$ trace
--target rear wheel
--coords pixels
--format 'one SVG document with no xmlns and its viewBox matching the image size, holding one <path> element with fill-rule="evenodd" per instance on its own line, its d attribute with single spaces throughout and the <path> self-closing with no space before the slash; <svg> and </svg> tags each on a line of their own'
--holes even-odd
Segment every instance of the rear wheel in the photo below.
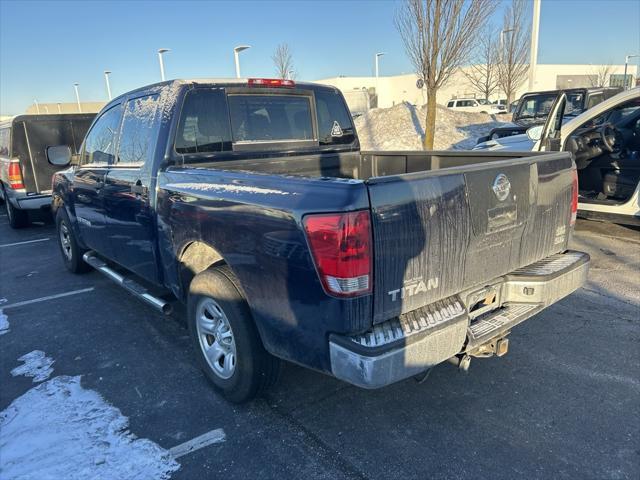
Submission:
<svg viewBox="0 0 640 480">
<path fill-rule="evenodd" d="M 10 200 L 6 196 L 5 192 L 5 209 L 8 217 L 9 225 L 14 229 L 26 227 L 29 223 L 29 219 L 28 212 L 24 210 L 18 209 L 13 206 Z"/>
<path fill-rule="evenodd" d="M 240 403 L 249 400 L 263 392 L 277 381 L 280 368 L 280 360 L 268 353 L 263 346 L 246 301 L 243 296 L 237 280 L 229 268 L 223 265 L 211 268 L 197 275 L 191 283 L 188 304 L 188 324 L 195 352 L 200 366 L 214 386 L 218 390 L 231 402 Z"/>
<path fill-rule="evenodd" d="M 62 254 L 62 258 L 66 268 L 73 273 L 83 273 L 88 271 L 92 268 L 82 259 L 83 254 L 87 251 L 79 247 L 79 246 L 64 207 L 58 209 L 56 217 L 56 225 L 58 245 Z"/>
</svg>

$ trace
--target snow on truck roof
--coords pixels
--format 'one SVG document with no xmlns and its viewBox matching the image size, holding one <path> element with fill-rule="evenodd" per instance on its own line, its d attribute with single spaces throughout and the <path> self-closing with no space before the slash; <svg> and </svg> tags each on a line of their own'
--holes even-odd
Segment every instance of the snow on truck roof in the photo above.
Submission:
<svg viewBox="0 0 640 480">
<path fill-rule="evenodd" d="M 282 85 L 284 88 L 299 87 L 330 89 L 338 91 L 336 87 L 322 84 L 307 82 L 302 82 L 287 80 L 259 78 L 198 78 L 194 79 L 174 79 L 147 85 L 127 92 L 115 98 L 106 105 L 103 110 L 113 105 L 118 102 L 123 98 L 137 93 L 149 91 L 154 91 L 169 99 L 176 99 L 181 86 L 189 85 L 211 85 L 213 84 L 229 86 L 255 86 L 259 88 L 278 86 L 265 84 L 260 85 L 252 82 L 269 81 L 277 81 L 288 82 Z"/>
</svg>

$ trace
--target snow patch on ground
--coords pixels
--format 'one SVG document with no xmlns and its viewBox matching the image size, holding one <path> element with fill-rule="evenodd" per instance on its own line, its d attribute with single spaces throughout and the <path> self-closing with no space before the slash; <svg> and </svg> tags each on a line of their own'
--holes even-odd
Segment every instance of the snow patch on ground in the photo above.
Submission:
<svg viewBox="0 0 640 480">
<path fill-rule="evenodd" d="M 1 309 L 0 310 L 0 335 L 4 335 L 10 331 L 10 323 L 9 323 L 7 315 L 3 313 Z"/>
<path fill-rule="evenodd" d="M 417 107 L 407 103 L 402 103 L 392 107 L 374 109 L 355 119 L 355 125 L 360 141 L 362 150 L 422 150 L 426 113 L 426 106 Z M 478 137 L 487 135 L 491 129 L 500 126 L 511 119 L 510 114 L 492 115 L 480 113 L 457 112 L 442 106 L 438 105 L 437 110 L 434 150 L 468 150 L 475 146 Z"/>
<path fill-rule="evenodd" d="M 116 408 L 108 404 L 97 392 L 82 388 L 79 376 L 58 376 L 33 388 L 15 400 L 0 415 L 0 477 L 4 480 L 29 478 L 74 480 L 78 479 L 165 479 L 180 466 L 168 452 L 149 440 L 136 438 L 128 429 L 128 419 Z"/>
<path fill-rule="evenodd" d="M 44 354 L 45 353 L 39 350 L 35 350 L 19 358 L 17 360 L 25 363 L 11 370 L 11 375 L 14 376 L 23 375 L 29 377 L 33 377 L 33 383 L 41 382 L 49 378 L 54 369 L 52 367 L 54 360 Z"/>
</svg>

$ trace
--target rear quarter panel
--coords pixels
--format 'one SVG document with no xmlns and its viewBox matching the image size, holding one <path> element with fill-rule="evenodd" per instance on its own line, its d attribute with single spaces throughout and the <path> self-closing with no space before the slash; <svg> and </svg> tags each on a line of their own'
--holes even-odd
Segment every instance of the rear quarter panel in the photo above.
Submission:
<svg viewBox="0 0 640 480">
<path fill-rule="evenodd" d="M 186 169 L 174 168 L 159 174 L 157 203 L 160 249 L 168 286 L 180 297 L 184 297 L 188 286 L 180 284 L 179 263 L 175 261 L 192 242 L 203 242 L 215 249 L 238 277 L 265 346 L 272 354 L 322 370 L 329 370 L 327 337 L 330 332 L 346 333 L 366 330 L 372 323 L 372 302 L 370 296 L 348 299 L 339 299 L 328 296 L 323 290 L 313 264 L 302 227 L 302 219 L 305 214 L 316 212 L 338 212 L 369 208 L 366 188 L 362 181 L 307 178 L 205 169 Z"/>
</svg>

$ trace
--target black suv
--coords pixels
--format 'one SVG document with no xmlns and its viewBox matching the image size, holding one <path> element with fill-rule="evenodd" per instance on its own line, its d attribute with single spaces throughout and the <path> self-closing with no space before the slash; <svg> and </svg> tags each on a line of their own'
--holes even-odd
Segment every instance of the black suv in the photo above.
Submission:
<svg viewBox="0 0 640 480">
<path fill-rule="evenodd" d="M 567 101 L 563 118 L 567 121 L 601 102 L 614 96 L 622 91 L 622 87 L 600 87 L 596 88 L 580 88 L 526 93 L 519 100 L 513 115 L 512 122 L 491 130 L 488 135 L 478 138 L 477 144 L 490 140 L 525 133 L 530 126 L 544 124 L 555 100 L 560 93 L 565 93 Z"/>
</svg>

